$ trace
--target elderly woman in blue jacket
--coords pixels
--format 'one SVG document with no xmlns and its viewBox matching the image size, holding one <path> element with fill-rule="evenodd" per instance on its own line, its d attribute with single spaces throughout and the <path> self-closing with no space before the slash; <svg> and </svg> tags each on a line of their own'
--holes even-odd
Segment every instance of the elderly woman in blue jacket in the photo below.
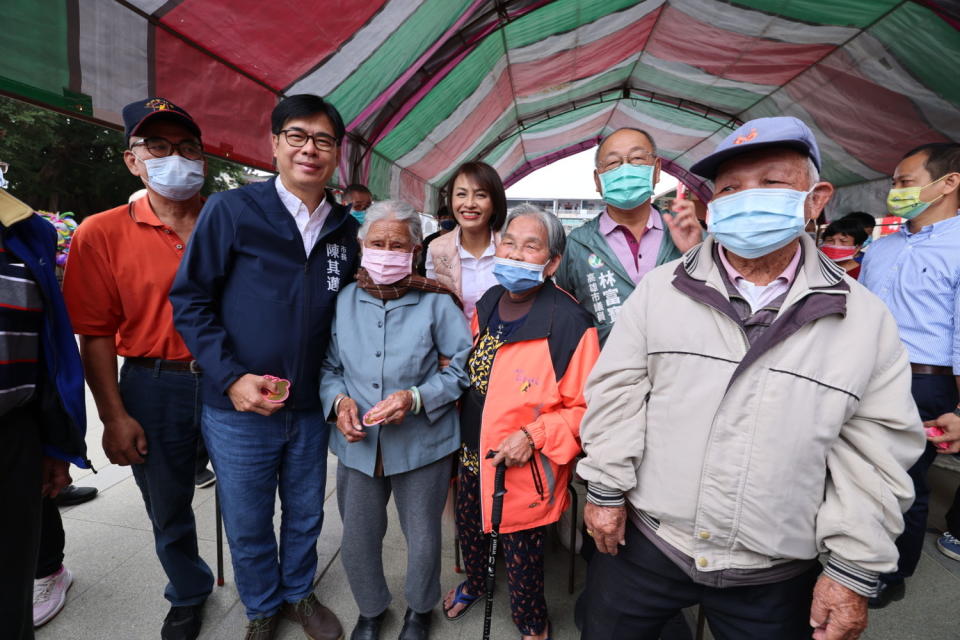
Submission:
<svg viewBox="0 0 960 640">
<path fill-rule="evenodd" d="M 341 556 L 360 615 L 350 640 L 372 640 L 378 637 L 380 625 L 391 599 L 382 568 L 382 541 L 387 525 L 386 504 L 392 492 L 409 552 L 404 594 L 408 605 L 400 640 L 427 639 L 432 611 L 440 599 L 441 518 L 452 468 L 451 456 L 460 446 L 459 420 L 455 404 L 469 383 L 464 367 L 471 345 L 471 334 L 455 297 L 434 281 L 410 273 L 422 240 L 419 216 L 411 207 L 396 200 L 371 205 L 359 233 L 364 251 L 356 282 L 344 288 L 338 297 L 330 344 L 322 370 L 320 395 L 326 412 L 338 424 L 329 444 L 339 460 L 337 475 L 338 504 L 343 524 Z M 441 357 L 450 364 L 440 367 Z"/>
</svg>

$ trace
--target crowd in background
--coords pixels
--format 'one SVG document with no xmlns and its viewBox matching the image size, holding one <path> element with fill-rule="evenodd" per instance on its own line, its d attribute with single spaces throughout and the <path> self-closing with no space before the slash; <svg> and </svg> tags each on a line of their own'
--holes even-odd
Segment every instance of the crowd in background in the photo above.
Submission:
<svg viewBox="0 0 960 640">
<path fill-rule="evenodd" d="M 582 639 L 657 638 L 685 607 L 700 604 L 716 638 L 857 638 L 867 626 L 867 610 L 901 599 L 920 558 L 928 512 L 927 470 L 938 453 L 960 452 L 960 144 L 934 143 L 903 151 L 885 204 L 904 224 L 878 240 L 874 216 L 856 211 L 834 220 L 814 239 L 807 232 L 833 196 L 813 131 L 795 117 L 761 118 L 744 123 L 690 169 L 714 185 L 706 207 L 680 198 L 666 211 L 651 203 L 662 166 L 653 137 L 641 129 L 618 128 L 598 143 L 593 177 L 606 209 L 567 236 L 558 218 L 530 204 L 507 210 L 503 183 L 490 165 L 468 161 L 452 171 L 435 233 L 424 239 L 419 212 L 400 200 L 378 200 L 362 183 L 347 186 L 341 203 L 328 188 L 346 130 L 336 107 L 316 95 L 282 99 L 270 116 L 277 177 L 201 198 L 206 169 L 200 125 L 182 108 L 156 96 L 124 107 L 125 168 L 144 182 L 145 196 L 85 219 L 72 237 L 61 291 L 55 276 L 55 228 L 0 189 L 0 406 L 4 491 L 20 524 L 6 529 L 0 600 L 10 638 L 28 638 L 63 607 L 73 576 L 63 563 L 63 529 L 53 500 L 70 486 L 69 463 L 86 469 L 84 380 L 104 425 L 103 448 L 112 463 L 131 466 L 151 523 L 170 608 L 159 629 L 163 640 L 196 639 L 214 579 L 199 550 L 192 501 L 195 487 L 216 483 L 248 640 L 270 640 L 285 616 L 316 640 L 345 638 L 342 622 L 314 593 L 329 449 L 337 458 L 336 497 L 343 528 L 340 555 L 359 614 L 348 634 L 351 640 L 376 640 L 392 599 L 383 564 L 388 502 L 393 498 L 407 545 L 402 640 L 444 636 L 434 623 L 460 620 L 486 594 L 490 549 L 503 549 L 512 618 L 523 640 L 556 638 L 544 593 L 544 537 L 570 506 L 568 487 L 577 477 L 586 484 L 584 556 L 590 561 L 576 616 Z M 441 518 L 451 478 L 464 581 L 443 587 L 440 571 Z M 960 561 L 960 491 L 936 546 L 948 557 Z M 273 523 L 277 495 L 281 505 L 279 535 Z"/>
</svg>

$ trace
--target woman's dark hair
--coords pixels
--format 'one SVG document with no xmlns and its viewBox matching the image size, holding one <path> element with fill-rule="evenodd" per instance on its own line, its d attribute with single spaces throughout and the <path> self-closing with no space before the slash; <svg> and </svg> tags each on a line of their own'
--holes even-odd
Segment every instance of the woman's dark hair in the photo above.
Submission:
<svg viewBox="0 0 960 640">
<path fill-rule="evenodd" d="M 271 116 L 271 130 L 274 135 L 278 135 L 290 119 L 306 118 L 319 114 L 326 115 L 330 120 L 334 130 L 334 134 L 337 144 L 341 143 L 345 133 L 345 127 L 341 115 L 333 105 L 322 98 L 312 94 L 298 94 L 286 98 L 280 101 L 273 110 Z"/>
<path fill-rule="evenodd" d="M 876 226 L 876 221 L 875 217 L 868 213 L 860 211 L 855 211 L 846 214 L 840 219 L 853 220 L 859 223 L 865 229 L 869 228 L 872 229 Z"/>
<path fill-rule="evenodd" d="M 849 217 L 844 217 L 830 223 L 823 232 L 821 237 L 825 240 L 830 237 L 842 234 L 847 235 L 853 238 L 856 245 L 861 245 L 867 240 L 867 234 L 860 221 Z"/>
<path fill-rule="evenodd" d="M 494 231 L 499 231 L 505 222 L 507 211 L 505 190 L 499 175 L 494 168 L 485 163 L 473 161 L 462 164 L 451 177 L 446 187 L 447 197 L 447 206 L 453 212 L 453 200 L 454 184 L 457 178 L 463 175 L 469 178 L 481 189 L 489 193 L 493 206 L 493 212 L 489 222 L 489 227 Z"/>
</svg>

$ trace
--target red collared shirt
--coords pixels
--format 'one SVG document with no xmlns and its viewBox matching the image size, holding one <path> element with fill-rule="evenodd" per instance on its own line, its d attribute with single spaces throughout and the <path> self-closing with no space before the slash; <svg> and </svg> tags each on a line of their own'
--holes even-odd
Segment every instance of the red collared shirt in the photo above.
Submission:
<svg viewBox="0 0 960 640">
<path fill-rule="evenodd" d="M 63 285 L 65 299 L 75 332 L 82 335 L 103 336 L 115 335 L 118 355 L 122 356 L 156 358 L 171 360 L 191 360 L 192 356 L 175 328 L 168 294 L 186 245 L 173 229 L 161 222 L 152 209 L 148 197 L 144 196 L 131 203 L 86 218 L 78 228 L 72 240 Z"/>
</svg>

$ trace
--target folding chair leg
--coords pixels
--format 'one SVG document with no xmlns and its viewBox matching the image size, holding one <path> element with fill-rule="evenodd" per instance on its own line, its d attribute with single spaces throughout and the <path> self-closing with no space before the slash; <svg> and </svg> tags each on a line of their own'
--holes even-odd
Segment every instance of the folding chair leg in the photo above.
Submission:
<svg viewBox="0 0 960 640">
<path fill-rule="evenodd" d="M 569 548 L 568 594 L 574 594 L 574 579 L 576 555 L 576 538 L 578 523 L 578 499 L 576 491 L 572 484 L 568 485 L 571 500 L 571 520 Z"/>
<path fill-rule="evenodd" d="M 461 562 L 461 550 L 459 544 L 459 534 L 456 519 L 456 504 L 458 492 L 458 483 L 455 477 L 451 482 L 453 489 L 454 511 L 454 538 L 453 540 L 455 556 L 455 562 L 454 571 L 458 574 L 462 574 L 463 570 Z"/>
<path fill-rule="evenodd" d="M 223 530 L 222 515 L 219 497 L 219 491 L 215 488 L 215 508 L 216 530 L 217 560 L 217 585 L 222 586 L 225 584 L 223 562 Z"/>
</svg>

